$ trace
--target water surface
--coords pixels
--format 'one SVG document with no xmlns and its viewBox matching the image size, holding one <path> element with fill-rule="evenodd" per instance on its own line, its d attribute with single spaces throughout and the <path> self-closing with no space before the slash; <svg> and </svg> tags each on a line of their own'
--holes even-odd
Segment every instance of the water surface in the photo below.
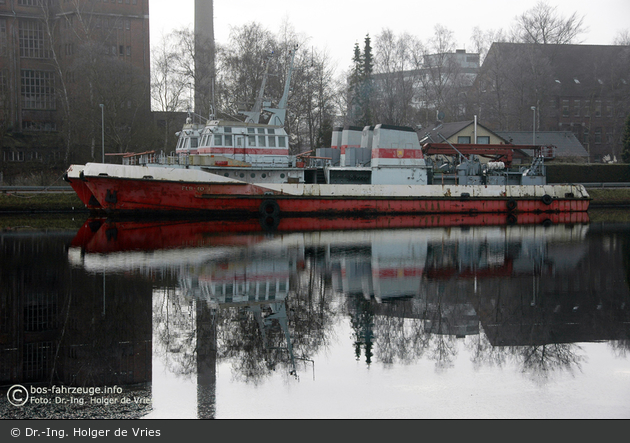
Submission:
<svg viewBox="0 0 630 443">
<path fill-rule="evenodd" d="M 432 217 L 359 219 L 287 219 L 270 225 L 263 220 L 227 221 L 125 221 L 89 220 L 79 229 L 5 229 L 1 234 L 0 374 L 3 394 L 0 410 L 3 418 L 612 418 L 630 418 L 629 291 L 630 223 L 574 218 L 533 217 L 510 224 L 498 217 Z M 30 390 L 30 401 L 20 407 L 10 404 L 5 393 L 18 383 Z M 70 394 L 68 387 L 99 387 L 109 393 Z"/>
</svg>

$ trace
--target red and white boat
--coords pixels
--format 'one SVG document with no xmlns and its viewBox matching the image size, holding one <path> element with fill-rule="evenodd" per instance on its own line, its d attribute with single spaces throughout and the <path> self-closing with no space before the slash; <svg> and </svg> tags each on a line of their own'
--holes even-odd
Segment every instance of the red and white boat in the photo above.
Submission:
<svg viewBox="0 0 630 443">
<path fill-rule="evenodd" d="M 290 69 L 283 96 L 277 107 L 264 106 L 262 89 L 252 112 L 247 112 L 245 121 L 228 121 L 212 118 L 205 124 L 187 122 L 180 134 L 175 156 L 165 157 L 149 153 L 124 155 L 122 164 L 91 163 L 71 166 L 65 176 L 88 208 L 110 214 L 202 213 L 219 217 L 259 214 L 272 219 L 280 216 L 327 215 L 477 213 L 525 213 L 586 212 L 591 198 L 581 184 L 546 184 L 544 161 L 553 158 L 554 147 L 502 145 L 461 145 L 446 143 L 420 144 L 418 134 L 411 128 L 379 124 L 359 131 L 352 127 L 335 129 L 331 148 L 295 155 L 289 155 L 289 137 L 283 128 L 291 73 Z M 513 167 L 511 155 L 520 148 L 534 151 L 532 165 Z M 436 161 L 449 155 L 450 161 Z M 260 122 L 261 115 L 266 115 L 266 122 Z"/>
</svg>

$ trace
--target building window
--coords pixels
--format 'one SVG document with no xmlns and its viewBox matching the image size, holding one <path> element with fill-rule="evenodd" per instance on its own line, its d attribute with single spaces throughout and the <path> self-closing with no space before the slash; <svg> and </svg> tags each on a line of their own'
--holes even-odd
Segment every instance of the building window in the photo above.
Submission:
<svg viewBox="0 0 630 443">
<path fill-rule="evenodd" d="M 7 54 L 7 36 L 6 23 L 6 19 L 2 18 L 1 20 L 0 18 L 0 56 L 3 56 Z"/>
<path fill-rule="evenodd" d="M 470 144 L 471 142 L 471 137 L 469 136 L 458 136 L 457 139 L 457 143 L 460 144 Z"/>
<path fill-rule="evenodd" d="M 8 87 L 7 78 L 7 74 L 5 70 L 0 70 L 0 108 L 6 108 L 4 107 L 8 105 L 8 99 L 7 95 Z"/>
<path fill-rule="evenodd" d="M 595 104 L 595 111 L 594 113 L 595 117 L 601 117 L 602 115 L 602 102 L 600 101 L 596 101 Z"/>
<path fill-rule="evenodd" d="M 477 144 L 490 144 L 490 137 L 488 136 L 478 136 L 477 139 Z"/>
<path fill-rule="evenodd" d="M 589 140 L 590 132 L 588 127 L 584 127 L 583 134 L 583 144 L 587 145 L 589 144 Z"/>
<path fill-rule="evenodd" d="M 49 58 L 50 52 L 47 47 L 44 36 L 45 36 L 42 24 L 34 20 L 20 20 L 18 33 L 19 35 L 20 56 L 27 58 Z"/>
<path fill-rule="evenodd" d="M 590 100 L 586 100 L 585 103 L 584 112 L 585 110 L 584 115 L 586 117 L 590 117 Z"/>
<path fill-rule="evenodd" d="M 574 116 L 578 117 L 579 115 L 580 117 L 580 100 L 574 100 Z"/>
<path fill-rule="evenodd" d="M 25 109 L 38 109 L 55 110 L 54 89 L 54 73 L 49 71 L 21 70 L 21 87 L 22 107 Z"/>
<path fill-rule="evenodd" d="M 597 144 L 601 144 L 602 140 L 602 131 L 601 127 L 597 127 L 599 128 L 595 128 L 594 133 L 594 143 Z"/>
<path fill-rule="evenodd" d="M 562 105 L 562 116 L 565 117 L 569 117 L 569 100 L 563 100 Z"/>
<path fill-rule="evenodd" d="M 8 151 L 4 151 L 4 161 L 7 162 L 19 162 L 24 161 L 24 152 L 22 151 L 16 151 L 6 150 Z"/>
</svg>

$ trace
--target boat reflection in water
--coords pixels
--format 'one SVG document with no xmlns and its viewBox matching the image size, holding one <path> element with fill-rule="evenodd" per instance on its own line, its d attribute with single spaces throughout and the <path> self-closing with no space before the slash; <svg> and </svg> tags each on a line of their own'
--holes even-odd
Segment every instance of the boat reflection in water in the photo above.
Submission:
<svg viewBox="0 0 630 443">
<path fill-rule="evenodd" d="M 256 384 L 278 371 L 291 380 L 313 373 L 321 354 L 332 344 L 340 323 L 348 322 L 352 332 L 352 349 L 347 350 L 365 363 L 404 364 L 424 359 L 433 360 L 437 370 L 446 370 L 454 364 L 459 338 L 465 338 L 476 367 L 515 361 L 531 378 L 544 379 L 554 371 L 579 369 L 583 357 L 576 343 L 607 340 L 624 348 L 629 332 L 627 263 L 630 247 L 630 229 L 604 233 L 588 223 L 587 213 L 531 214 L 517 220 L 490 214 L 471 215 L 356 218 L 184 221 L 175 220 L 141 221 L 91 219 L 79 230 L 67 252 L 71 268 L 93 276 L 118 277 L 152 292 L 152 318 L 137 314 L 133 324 L 141 331 L 148 320 L 153 332 L 152 353 L 174 372 L 197 379 L 197 413 L 200 418 L 216 416 L 217 366 L 229 363 L 233 378 Z M 121 285 L 116 290 L 133 298 Z"/>
</svg>

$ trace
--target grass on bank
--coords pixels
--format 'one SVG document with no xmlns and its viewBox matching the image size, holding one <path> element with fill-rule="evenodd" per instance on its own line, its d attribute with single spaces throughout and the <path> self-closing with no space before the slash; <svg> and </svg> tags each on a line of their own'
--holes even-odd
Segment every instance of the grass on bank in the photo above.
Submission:
<svg viewBox="0 0 630 443">
<path fill-rule="evenodd" d="M 0 212 L 63 212 L 86 212 L 85 206 L 75 193 L 2 193 L 0 196 Z"/>
<path fill-rule="evenodd" d="M 592 198 L 591 205 L 630 205 L 630 188 L 590 188 L 587 190 L 591 198 Z"/>
</svg>

